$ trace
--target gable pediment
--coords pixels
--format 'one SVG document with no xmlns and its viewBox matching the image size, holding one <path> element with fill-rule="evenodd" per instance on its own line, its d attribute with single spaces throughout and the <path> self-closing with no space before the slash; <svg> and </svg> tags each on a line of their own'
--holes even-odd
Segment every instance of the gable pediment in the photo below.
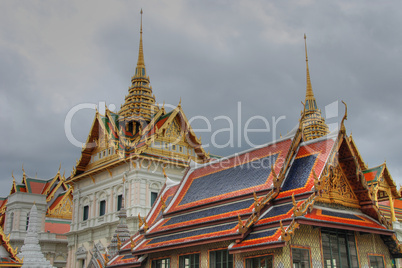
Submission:
<svg viewBox="0 0 402 268">
<path fill-rule="evenodd" d="M 326 203 L 333 203 L 342 205 L 348 207 L 359 207 L 359 201 L 357 197 L 343 172 L 341 167 L 337 164 L 338 165 L 331 165 L 326 167 L 319 183 L 316 183 L 316 188 L 319 193 L 318 201 Z"/>
</svg>

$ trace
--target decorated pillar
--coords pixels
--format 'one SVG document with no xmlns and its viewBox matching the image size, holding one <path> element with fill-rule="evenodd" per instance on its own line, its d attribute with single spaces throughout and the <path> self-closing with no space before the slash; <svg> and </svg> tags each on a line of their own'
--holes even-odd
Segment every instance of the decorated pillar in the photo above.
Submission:
<svg viewBox="0 0 402 268">
<path fill-rule="evenodd" d="M 396 218 L 395 215 L 393 200 L 392 193 L 390 189 L 388 187 L 387 192 L 389 199 L 391 214 L 391 221 L 394 222 L 398 220 Z"/>
</svg>

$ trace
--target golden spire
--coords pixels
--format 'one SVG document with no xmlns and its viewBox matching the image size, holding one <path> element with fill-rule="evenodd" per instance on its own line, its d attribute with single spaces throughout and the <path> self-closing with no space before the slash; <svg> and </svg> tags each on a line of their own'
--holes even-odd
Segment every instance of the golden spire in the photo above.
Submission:
<svg viewBox="0 0 402 268">
<path fill-rule="evenodd" d="M 142 16 L 143 12 L 141 8 L 140 40 L 137 64 L 134 75 L 131 79 L 132 84 L 129 88 L 129 94 L 125 98 L 125 102 L 120 111 L 119 112 L 120 118 L 125 121 L 126 131 L 131 132 L 134 134 L 140 131 L 142 127 L 141 122 L 145 121 L 150 122 L 152 118 L 160 109 L 155 104 L 155 98 L 153 94 L 149 79 L 146 72 L 143 49 L 142 31 Z"/>
<path fill-rule="evenodd" d="M 137 68 L 144 68 L 145 70 L 145 65 L 143 51 L 142 32 L 143 34 L 142 27 L 142 16 L 143 12 L 141 8 L 140 15 L 141 13 L 141 18 L 140 35 L 139 53 L 138 57 Z"/>
<path fill-rule="evenodd" d="M 309 70 L 308 59 L 307 49 L 306 38 L 306 34 L 304 34 L 305 46 L 306 66 L 306 84 L 307 82 L 306 89 L 306 94 L 305 105 L 304 109 L 307 110 L 313 110 L 317 109 L 316 101 L 313 93 L 310 76 Z"/>
<path fill-rule="evenodd" d="M 306 35 L 304 34 L 305 45 L 306 65 L 306 96 L 304 105 L 304 109 L 302 121 L 303 131 L 303 140 L 306 141 L 318 138 L 323 136 L 329 133 L 328 127 L 325 122 L 324 118 L 322 117 L 321 112 L 317 107 L 316 100 L 314 96 L 311 84 L 308 61 L 307 48 L 306 39 Z"/>
</svg>

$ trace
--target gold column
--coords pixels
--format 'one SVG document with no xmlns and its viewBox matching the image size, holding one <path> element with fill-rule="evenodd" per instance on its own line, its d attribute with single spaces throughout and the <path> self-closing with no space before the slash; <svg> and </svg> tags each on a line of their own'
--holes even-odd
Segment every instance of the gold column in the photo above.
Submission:
<svg viewBox="0 0 402 268">
<path fill-rule="evenodd" d="M 387 193 L 389 198 L 390 206 L 391 214 L 391 218 L 392 222 L 397 221 L 396 216 L 395 218 L 395 214 L 394 207 L 392 194 L 390 189 L 387 189 Z"/>
</svg>

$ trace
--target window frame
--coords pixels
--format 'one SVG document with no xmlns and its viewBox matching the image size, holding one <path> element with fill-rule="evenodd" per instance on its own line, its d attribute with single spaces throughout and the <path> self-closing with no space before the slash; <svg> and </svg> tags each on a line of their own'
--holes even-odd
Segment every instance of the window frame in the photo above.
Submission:
<svg viewBox="0 0 402 268">
<path fill-rule="evenodd" d="M 119 194 L 117 197 L 117 205 L 116 210 L 119 211 L 122 209 L 123 199 L 123 194 Z"/>
<path fill-rule="evenodd" d="M 291 263 L 293 268 L 293 258 L 294 260 L 293 255 L 293 249 L 302 250 L 304 250 L 308 252 L 308 259 L 309 267 L 307 268 L 311 268 L 313 267 L 312 264 L 311 249 L 310 247 L 306 247 L 302 246 L 292 245 L 291 248 L 290 252 L 291 256 Z"/>
<path fill-rule="evenodd" d="M 377 262 L 379 257 L 380 258 L 382 259 L 383 267 L 383 268 L 387 267 L 386 264 L 385 258 L 383 254 L 381 254 L 369 253 L 368 256 L 369 267 L 373 267 L 372 266 L 370 258 L 373 257 L 377 258 L 376 259 Z"/>
<path fill-rule="evenodd" d="M 106 200 L 104 199 L 102 200 L 100 200 L 99 203 L 99 215 L 100 217 L 105 215 L 106 213 Z M 103 210 L 102 208 L 102 204 L 104 204 Z"/>
<path fill-rule="evenodd" d="M 171 266 L 171 260 L 170 256 L 166 256 L 168 257 L 162 257 L 151 259 L 151 267 L 149 268 L 157 268 L 156 265 L 154 267 L 154 262 L 165 260 L 168 260 L 168 264 L 167 267 L 164 268 L 170 268 Z"/>
<path fill-rule="evenodd" d="M 230 252 L 226 249 L 228 248 L 220 248 L 216 249 L 208 250 L 208 267 L 211 268 L 234 268 L 234 255 L 229 253 Z M 216 260 L 213 266 L 211 259 L 211 253 L 222 252 L 226 251 L 227 261 L 226 266 L 222 260 L 221 265 L 222 266 L 218 267 L 216 265 Z M 229 264 L 230 263 L 229 259 L 231 255 L 231 261 L 232 265 L 230 267 Z M 216 254 L 215 257 L 216 259 Z"/>
<path fill-rule="evenodd" d="M 329 267 L 327 263 L 326 263 L 324 246 L 323 235 L 328 235 L 328 242 L 329 252 L 331 256 L 330 263 L 330 267 L 334 267 L 340 268 L 344 267 L 342 264 L 341 253 L 342 255 L 339 238 L 343 239 L 343 235 L 345 239 L 345 244 L 346 254 L 348 262 L 348 266 L 351 268 L 359 268 L 360 266 L 359 261 L 359 257 L 356 240 L 356 234 L 352 231 L 339 229 L 327 228 L 321 228 L 321 248 L 323 256 L 323 260 L 324 268 Z M 354 252 L 350 249 L 351 245 L 350 244 L 351 240 L 349 240 L 352 235 L 353 237 L 353 242 Z M 332 236 L 336 235 L 336 245 L 332 245 Z M 336 248 L 336 254 L 334 259 L 333 255 L 333 249 Z M 355 257 L 356 265 L 358 266 L 353 266 L 353 257 Z M 334 265 L 333 260 L 337 260 L 340 262 Z"/>
<path fill-rule="evenodd" d="M 272 253 L 268 254 L 266 254 L 251 256 L 247 256 L 249 257 L 245 258 L 244 259 L 243 267 L 248 268 L 247 263 L 248 260 L 253 259 L 265 257 L 265 258 L 269 256 L 272 258 L 272 267 L 274 267 L 274 254 Z"/>
<path fill-rule="evenodd" d="M 182 265 L 181 260 L 186 257 L 189 256 L 190 258 L 190 263 L 188 267 L 189 268 L 200 268 L 201 266 L 201 253 L 199 252 L 194 252 L 190 253 L 182 254 L 178 255 L 178 268 L 187 268 L 183 263 Z M 191 262 L 191 258 L 197 255 L 198 257 L 198 263 L 196 264 L 194 263 L 193 265 Z"/>
<path fill-rule="evenodd" d="M 89 219 L 89 205 L 84 205 L 83 208 L 83 221 L 85 221 Z M 86 212 L 84 211 L 87 210 Z"/>
</svg>

